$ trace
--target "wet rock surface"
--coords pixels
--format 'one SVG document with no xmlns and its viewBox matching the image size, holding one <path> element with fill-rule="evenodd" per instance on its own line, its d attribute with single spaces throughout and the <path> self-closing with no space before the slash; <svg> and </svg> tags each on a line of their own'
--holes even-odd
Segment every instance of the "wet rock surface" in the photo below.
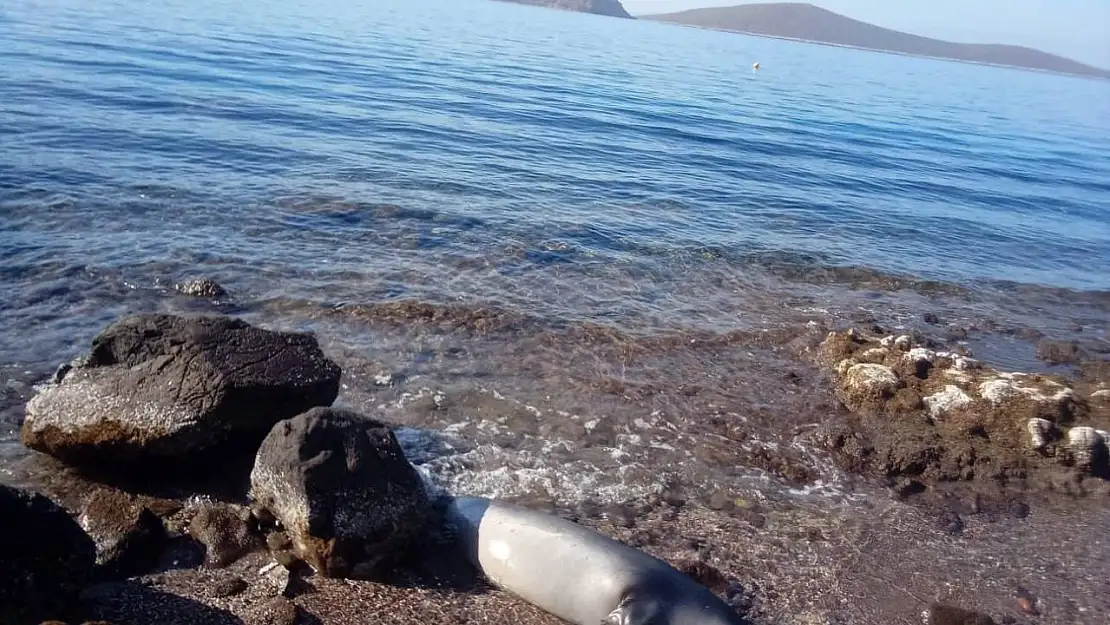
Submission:
<svg viewBox="0 0 1110 625">
<path fill-rule="evenodd" d="M 1038 358 L 1052 365 L 1077 365 L 1089 358 L 1089 354 L 1081 347 L 1078 341 L 1063 341 L 1044 339 L 1037 344 L 1036 354 Z"/>
<path fill-rule="evenodd" d="M 0 623 L 34 623 L 53 618 L 64 618 L 74 603 L 80 590 L 90 580 L 96 557 L 96 546 L 68 512 L 41 494 L 0 485 L 0 598 Z"/>
<path fill-rule="evenodd" d="M 1068 434 L 1084 426 L 1101 431 L 1098 391 L 1107 379 L 1086 361 L 1076 369 L 1091 372 L 1077 381 L 1055 376 L 1015 377 L 1005 381 L 1049 396 L 1058 392 L 1042 378 L 1072 389 L 1077 399 L 1071 420 L 1047 414 L 1017 424 L 1031 472 L 1055 480 L 1065 497 L 1046 503 L 1008 495 L 973 473 L 961 481 L 936 479 L 926 470 L 951 452 L 940 426 L 985 402 L 973 370 L 971 384 L 948 380 L 945 362 L 927 358 L 897 363 L 891 353 L 913 354 L 919 348 L 970 358 L 969 353 L 908 333 L 906 341 L 873 331 L 878 344 L 849 350 L 858 362 L 886 367 L 897 382 L 859 390 L 856 412 L 836 407 L 822 374 L 836 369 L 786 356 L 810 346 L 818 353 L 826 332 L 632 339 L 600 327 L 548 333 L 535 321 L 490 313 L 459 321 L 450 312 L 419 310 L 410 315 L 394 306 L 388 332 L 400 346 L 420 352 L 412 363 L 337 358 L 345 370 L 345 401 L 389 422 L 415 465 L 452 490 L 520 499 L 540 509 L 569 517 L 668 560 L 725 598 L 757 625 L 868 624 L 915 622 L 933 601 L 975 608 L 1001 622 L 1100 625 L 1105 566 L 1087 539 L 1110 531 L 1097 496 L 1072 501 L 1068 493 L 1092 492 L 1096 478 L 1077 469 Z M 297 622 L 343 625 L 354 623 L 555 623 L 559 621 L 434 559 L 448 549 L 424 536 L 420 557 L 385 569 L 388 583 L 316 576 L 293 552 L 284 530 L 254 501 L 248 526 L 270 551 L 252 550 L 222 567 L 202 566 L 205 554 L 162 563 L 157 573 L 135 577 L 100 595 L 90 593 L 81 618 L 102 618 L 115 623 L 249 623 L 267 619 L 271 600 L 280 597 L 295 608 Z M 822 444 L 829 429 L 826 418 L 859 450 L 867 449 L 881 420 L 913 423 L 895 447 L 907 472 L 865 479 L 831 470 Z M 482 349 L 502 350 L 505 335 L 521 341 L 507 357 L 520 379 L 535 384 L 529 400 L 519 401 L 475 382 L 491 379 L 481 360 Z M 179 502 L 156 505 L 180 542 L 204 502 L 184 495 Z M 621 479 L 646 480 L 674 471 L 661 491 L 622 491 Z M 1018 583 L 1030 586 L 1039 598 L 1033 620 L 1009 590 Z M 452 362 L 451 375 L 429 380 L 426 361 Z M 871 474 L 873 452 L 861 454 L 860 471 Z M 566 492 L 588 493 L 588 501 L 568 504 Z M 573 401 L 539 402 L 563 392 Z M 625 362 L 628 368 L 604 369 L 598 363 Z M 450 337 L 425 338 L 429 327 Z M 1044 440 L 1035 448 L 1030 423 Z M 729 466 L 728 474 L 707 472 L 716 466 Z M 388 384 L 377 381 L 382 371 L 391 371 Z M 435 386 L 454 375 L 457 385 Z"/>
<path fill-rule="evenodd" d="M 224 297 L 228 294 L 224 287 L 214 280 L 210 278 L 197 278 L 180 283 L 174 285 L 175 290 L 183 294 L 198 298 L 215 299 Z"/>
<path fill-rule="evenodd" d="M 1089 391 L 1057 375 L 1000 372 L 968 356 L 907 335 L 890 335 L 854 329 L 830 333 L 817 351 L 817 359 L 825 364 L 836 380 L 836 395 L 853 414 L 843 425 L 830 429 L 828 443 L 852 469 L 873 471 L 885 476 L 902 476 L 936 482 L 981 480 L 1041 489 L 1054 489 L 1053 482 L 1042 475 L 1074 466 L 1080 478 L 1102 478 L 1108 470 L 1102 430 L 1110 421 L 1110 413 L 1092 402 Z"/>
<path fill-rule="evenodd" d="M 424 526 L 430 505 L 422 480 L 406 458 L 392 431 L 384 424 L 351 411 L 331 408 L 316 408 L 276 425 L 260 447 L 251 477 L 251 498 L 270 511 L 286 531 L 296 554 L 326 576 L 371 577 L 398 558 Z"/>
<path fill-rule="evenodd" d="M 96 562 L 105 575 L 115 577 L 145 573 L 155 566 L 167 544 L 168 537 L 161 519 L 132 496 L 114 489 L 103 488 L 93 492 L 88 498 L 79 517 L 80 524 L 96 544 L 97 552 Z"/>
<path fill-rule="evenodd" d="M 187 471 L 190 461 L 201 463 L 202 453 L 235 443 L 257 444 L 274 423 L 316 405 L 330 405 L 338 393 L 340 369 L 324 356 L 313 337 L 302 334 L 267 331 L 228 317 L 185 317 L 159 314 L 127 317 L 109 326 L 94 340 L 90 354 L 76 366 L 60 372 L 59 381 L 46 387 L 29 402 L 21 436 L 25 445 L 72 463 L 111 466 L 172 458 L 175 470 Z"/>
</svg>

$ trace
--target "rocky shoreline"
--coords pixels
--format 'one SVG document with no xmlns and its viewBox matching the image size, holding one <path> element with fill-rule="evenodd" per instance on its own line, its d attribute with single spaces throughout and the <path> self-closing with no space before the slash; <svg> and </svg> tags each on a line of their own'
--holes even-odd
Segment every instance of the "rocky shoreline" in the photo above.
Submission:
<svg viewBox="0 0 1110 625">
<path fill-rule="evenodd" d="M 1053 491 L 1078 495 L 1092 492 L 1105 495 L 1110 469 L 1110 379 L 1081 376 L 1073 385 L 1063 376 L 998 371 L 964 353 L 946 351 L 924 338 L 851 329 L 830 333 L 814 356 L 832 371 L 839 400 L 854 414 L 847 425 L 831 435 L 830 445 L 858 469 L 867 469 L 885 477 L 905 480 L 903 488 L 924 490 L 923 484 L 978 480 L 1030 490 Z"/>
<path fill-rule="evenodd" d="M 88 356 L 67 364 L 29 400 L 21 432 L 24 445 L 56 460 L 60 477 L 44 494 L 0 486 L 0 517 L 9 528 L 0 555 L 19 571 L 16 584 L 0 584 L 0 623 L 80 622 L 138 623 L 356 623 L 371 615 L 382 623 L 554 623 L 558 620 L 489 586 L 453 552 L 450 531 L 441 524 L 442 496 L 426 486 L 402 450 L 389 423 L 334 406 L 343 373 L 309 334 L 269 331 L 223 316 L 138 315 L 116 321 L 95 338 Z M 848 418 L 823 426 L 818 437 L 846 470 L 887 484 L 899 500 L 943 495 L 962 484 L 977 492 L 970 506 L 1023 519 L 1031 496 L 1082 499 L 1107 497 L 1110 382 L 1096 363 L 1071 382 L 1058 376 L 1004 373 L 926 337 L 888 333 L 877 327 L 830 332 L 800 348 L 800 356 L 828 372 Z M 870 601 L 818 611 L 830 588 L 808 599 L 775 591 L 775 560 L 837 540 L 828 532 L 787 512 L 730 499 L 702 509 L 666 493 L 632 505 L 630 518 L 578 519 L 670 562 L 725 598 L 754 623 L 825 623 L 834 613 L 881 614 Z M 990 617 L 926 599 L 929 623 L 991 623 Z M 1034 618 L 1044 609 L 1034 594 L 1017 594 L 1008 610 Z M 800 542 L 749 543 L 769 527 Z M 664 536 L 676 527 L 703 538 L 685 545 Z M 810 610 L 790 621 L 775 617 L 800 605 Z M 952 602 L 975 608 L 978 602 L 955 596 Z M 932 527 L 936 541 L 954 529 Z M 912 507 L 890 513 L 913 520 Z M 799 534 L 791 523 L 811 526 Z"/>
</svg>

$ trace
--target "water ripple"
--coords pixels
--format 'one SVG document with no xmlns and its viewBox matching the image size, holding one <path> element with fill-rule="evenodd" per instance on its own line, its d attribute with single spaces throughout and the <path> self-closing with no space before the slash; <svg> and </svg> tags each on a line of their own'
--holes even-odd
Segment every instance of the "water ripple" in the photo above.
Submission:
<svg viewBox="0 0 1110 625">
<path fill-rule="evenodd" d="M 990 290 L 1000 284 L 1031 284 L 1076 291 L 1110 291 L 1110 120 L 1090 104 L 1110 101 L 1107 83 L 723 34 L 655 24 L 552 13 L 540 23 L 521 23 L 517 8 L 486 1 L 391 0 L 358 6 L 334 0 L 239 4 L 226 0 L 97 2 L 12 0 L 0 16 L 0 253 L 10 324 L 53 318 L 81 291 L 111 309 L 130 293 L 203 269 L 250 295 L 359 300 L 403 294 L 436 300 L 489 299 L 540 314 L 700 323 L 716 315 L 728 320 L 771 280 L 754 273 L 755 259 L 783 254 L 802 263 L 897 274 Z M 67 280 L 87 286 L 61 292 L 51 285 Z"/>
</svg>

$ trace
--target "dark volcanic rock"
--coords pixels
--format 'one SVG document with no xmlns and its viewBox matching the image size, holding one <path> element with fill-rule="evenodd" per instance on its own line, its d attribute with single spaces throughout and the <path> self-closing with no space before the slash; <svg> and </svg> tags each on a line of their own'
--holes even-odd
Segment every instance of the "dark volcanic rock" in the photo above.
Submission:
<svg viewBox="0 0 1110 625">
<path fill-rule="evenodd" d="M 173 287 L 181 293 L 195 297 L 214 299 L 227 296 L 227 291 L 216 281 L 209 278 L 199 278 L 177 284 Z"/>
<path fill-rule="evenodd" d="M 249 524 L 250 512 L 246 508 L 240 509 L 225 504 L 209 504 L 201 507 L 194 516 L 188 528 L 189 535 L 206 547 L 206 565 L 217 568 L 226 566 L 253 550 L 261 547 L 261 538 L 252 532 Z"/>
<path fill-rule="evenodd" d="M 81 589 L 89 579 L 96 557 L 95 544 L 65 510 L 42 495 L 0 485 L 0 605 L 0 623 L 36 623 L 47 619 L 63 617 Z"/>
<path fill-rule="evenodd" d="M 411 538 L 423 528 L 431 507 L 421 479 L 404 455 L 392 431 L 386 425 L 350 411 L 327 408 L 316 408 L 276 425 L 261 445 L 251 477 L 252 498 L 275 514 L 292 541 L 296 554 L 328 577 L 373 577 L 408 548 Z"/>
<path fill-rule="evenodd" d="M 100 489 L 93 493 L 86 502 L 79 519 L 82 526 L 97 545 L 97 563 L 109 575 L 125 577 L 142 573 L 156 565 L 168 541 L 168 537 L 161 519 L 149 509 L 140 505 L 125 493 L 111 489 Z"/>
<path fill-rule="evenodd" d="M 190 463 L 201 465 L 200 453 L 236 443 L 256 445 L 275 423 L 312 407 L 330 405 L 337 396 L 341 372 L 338 366 L 324 356 L 314 337 L 306 334 L 267 331 L 228 317 L 186 317 L 158 314 L 127 317 L 108 327 L 93 342 L 90 355 L 27 403 L 27 416 L 21 431 L 24 444 L 72 463 L 114 466 L 150 460 L 173 458 L 176 471 L 186 472 Z"/>
</svg>

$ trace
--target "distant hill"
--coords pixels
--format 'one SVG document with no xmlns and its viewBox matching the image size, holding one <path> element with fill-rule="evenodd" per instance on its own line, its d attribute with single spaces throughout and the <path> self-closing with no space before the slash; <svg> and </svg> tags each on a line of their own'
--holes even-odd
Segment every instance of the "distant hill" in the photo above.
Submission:
<svg viewBox="0 0 1110 625">
<path fill-rule="evenodd" d="M 668 14 L 644 16 L 645 19 L 766 36 L 801 40 L 927 57 L 957 60 L 1104 78 L 1110 78 L 1110 71 L 1090 66 L 1073 60 L 1025 47 L 996 44 L 962 44 L 923 37 L 880 27 L 860 21 L 805 3 L 763 3 L 727 7 L 696 9 Z"/>
<path fill-rule="evenodd" d="M 601 15 L 631 19 L 632 17 L 624 8 L 619 0 L 501 0 L 515 3 L 547 7 Z"/>
</svg>

